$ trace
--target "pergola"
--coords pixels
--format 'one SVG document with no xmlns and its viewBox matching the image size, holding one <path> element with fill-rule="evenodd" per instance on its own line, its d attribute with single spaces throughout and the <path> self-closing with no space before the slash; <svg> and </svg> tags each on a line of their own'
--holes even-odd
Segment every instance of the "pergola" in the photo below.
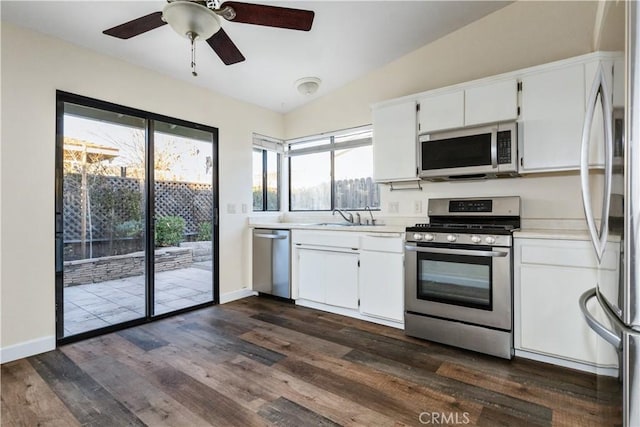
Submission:
<svg viewBox="0 0 640 427">
<path fill-rule="evenodd" d="M 63 148 L 63 161 L 67 164 L 75 164 L 80 166 L 81 176 L 81 248 L 83 256 L 86 256 L 87 213 L 88 207 L 87 172 L 87 166 L 107 160 L 111 160 L 119 156 L 119 149 L 113 147 L 105 146 L 82 140 L 66 137 L 65 136 Z"/>
</svg>

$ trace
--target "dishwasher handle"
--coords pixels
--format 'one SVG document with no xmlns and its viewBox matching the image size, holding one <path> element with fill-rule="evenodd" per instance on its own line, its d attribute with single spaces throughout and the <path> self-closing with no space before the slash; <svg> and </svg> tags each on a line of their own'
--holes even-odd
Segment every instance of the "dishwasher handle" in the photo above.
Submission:
<svg viewBox="0 0 640 427">
<path fill-rule="evenodd" d="M 254 237 L 269 239 L 280 240 L 285 239 L 289 236 L 285 235 L 265 234 L 254 234 Z"/>
</svg>

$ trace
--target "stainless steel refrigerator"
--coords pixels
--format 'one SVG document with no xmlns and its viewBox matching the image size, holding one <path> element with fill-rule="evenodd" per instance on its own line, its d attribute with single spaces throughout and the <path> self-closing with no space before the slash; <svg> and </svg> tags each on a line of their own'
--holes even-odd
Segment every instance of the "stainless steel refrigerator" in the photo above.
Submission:
<svg viewBox="0 0 640 427">
<path fill-rule="evenodd" d="M 593 289 L 584 293 L 579 302 L 588 325 L 619 352 L 619 376 L 623 390 L 622 414 L 624 427 L 640 427 L 640 86 L 639 82 L 640 62 L 639 47 L 640 43 L 638 6 L 636 1 L 627 1 L 626 6 L 625 85 L 625 96 L 624 111 L 614 111 L 611 101 L 612 97 L 605 73 L 601 66 L 594 81 L 589 98 L 583 134 L 581 171 L 582 193 L 588 227 L 596 257 L 600 261 L 605 253 L 614 251 L 620 261 L 620 269 L 614 278 L 601 270 Z M 593 186 L 594 175 L 589 167 L 590 136 L 593 119 L 602 110 L 605 164 L 599 173 L 601 180 L 600 185 Z M 595 297 L 606 317 L 605 321 L 587 309 L 587 301 Z"/>
</svg>

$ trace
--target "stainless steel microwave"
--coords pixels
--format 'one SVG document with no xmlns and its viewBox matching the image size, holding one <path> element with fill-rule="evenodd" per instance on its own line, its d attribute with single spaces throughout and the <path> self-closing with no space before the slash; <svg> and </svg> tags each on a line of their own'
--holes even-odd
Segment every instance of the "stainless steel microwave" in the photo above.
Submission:
<svg viewBox="0 0 640 427">
<path fill-rule="evenodd" d="M 421 135 L 418 144 L 419 168 L 419 178 L 436 181 L 462 179 L 476 179 L 514 176 L 518 175 L 518 160 L 517 151 L 518 143 L 516 122 L 507 122 L 482 126 L 452 130 Z"/>
</svg>

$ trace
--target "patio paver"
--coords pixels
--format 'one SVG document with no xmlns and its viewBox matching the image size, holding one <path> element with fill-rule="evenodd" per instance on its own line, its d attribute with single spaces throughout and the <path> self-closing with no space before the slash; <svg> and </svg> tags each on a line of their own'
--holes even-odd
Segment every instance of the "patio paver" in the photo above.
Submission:
<svg viewBox="0 0 640 427">
<path fill-rule="evenodd" d="M 107 326 L 144 317 L 145 303 L 145 288 L 143 275 L 83 285 L 72 286 L 64 288 L 64 333 L 65 337 Z M 206 266 L 198 265 L 188 268 L 155 273 L 155 314 L 162 314 L 179 309 L 211 301 L 213 297 L 210 263 Z"/>
</svg>

